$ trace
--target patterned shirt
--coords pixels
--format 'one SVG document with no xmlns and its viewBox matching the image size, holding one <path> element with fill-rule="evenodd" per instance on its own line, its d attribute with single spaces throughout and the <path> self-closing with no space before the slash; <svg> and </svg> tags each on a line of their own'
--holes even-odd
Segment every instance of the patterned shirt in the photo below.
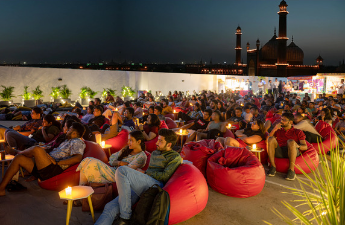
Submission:
<svg viewBox="0 0 345 225">
<path fill-rule="evenodd" d="M 56 148 L 51 152 L 48 154 L 57 162 L 67 159 L 68 159 L 77 154 L 83 155 L 86 146 L 83 140 L 79 138 L 76 138 L 72 139 L 68 139 L 63 142 L 60 146 Z M 70 166 L 68 165 L 60 165 L 61 168 L 65 170 L 66 169 Z"/>
<path fill-rule="evenodd" d="M 41 119 L 33 119 L 31 120 L 30 120 L 24 124 L 20 127 L 20 131 L 29 131 L 33 130 L 37 131 L 40 126 L 42 126 L 42 124 L 43 120 Z"/>
</svg>

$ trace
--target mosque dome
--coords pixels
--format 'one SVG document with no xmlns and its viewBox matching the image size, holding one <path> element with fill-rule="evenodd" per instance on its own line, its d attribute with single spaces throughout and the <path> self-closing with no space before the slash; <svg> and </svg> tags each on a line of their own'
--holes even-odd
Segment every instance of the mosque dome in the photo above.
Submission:
<svg viewBox="0 0 345 225">
<path fill-rule="evenodd" d="M 293 40 L 293 38 L 292 37 L 292 41 L 287 47 L 287 62 L 291 65 L 303 65 L 304 54 L 303 50 L 296 45 Z"/>
<path fill-rule="evenodd" d="M 260 61 L 263 63 L 270 64 L 275 64 L 277 61 L 277 55 L 278 43 L 276 34 L 274 33 L 273 37 L 261 48 L 261 57 Z"/>
</svg>

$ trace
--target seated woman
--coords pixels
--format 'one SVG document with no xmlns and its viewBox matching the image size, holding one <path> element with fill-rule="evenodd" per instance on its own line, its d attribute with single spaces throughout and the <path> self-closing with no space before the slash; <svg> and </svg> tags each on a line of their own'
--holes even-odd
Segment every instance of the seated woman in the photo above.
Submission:
<svg viewBox="0 0 345 225">
<path fill-rule="evenodd" d="M 148 98 L 148 101 L 144 103 L 144 108 L 149 108 L 150 106 L 154 106 L 155 104 L 154 98 L 151 96 Z"/>
<path fill-rule="evenodd" d="M 316 117 L 313 122 L 313 124 L 315 124 L 320 120 L 327 122 L 330 126 L 332 126 L 333 120 L 332 121 L 332 116 L 330 110 L 327 108 L 323 108 L 321 111 L 321 112 L 320 116 Z"/>
<path fill-rule="evenodd" d="M 249 128 L 246 128 L 241 130 L 237 130 L 235 134 L 238 138 L 236 139 L 229 137 L 225 138 L 221 137 L 216 140 L 221 143 L 224 147 L 244 147 L 248 145 L 256 144 L 260 142 L 265 139 L 265 129 L 266 131 L 264 124 L 261 120 L 254 120 Z"/>
<path fill-rule="evenodd" d="M 161 102 L 161 106 L 163 110 L 162 111 L 162 115 L 170 114 L 173 113 L 172 107 L 168 105 L 170 104 L 169 103 L 167 99 L 162 99 Z"/>
<path fill-rule="evenodd" d="M 174 101 L 174 97 L 172 96 L 170 96 L 168 100 L 169 101 L 168 104 L 171 108 L 175 107 L 176 105 Z"/>
<path fill-rule="evenodd" d="M 6 132 L 6 139 L 9 146 L 6 150 L 9 154 L 16 154 L 13 150 L 12 148 L 21 149 L 35 145 L 37 143 L 42 142 L 46 143 L 50 142 L 53 138 L 61 132 L 61 124 L 57 121 L 56 121 L 54 116 L 50 114 L 44 116 L 42 124 L 43 126 L 39 128 L 36 132 L 33 133 L 31 138 L 23 135 L 15 131 L 10 131 Z"/>
<path fill-rule="evenodd" d="M 157 115 L 153 114 L 149 114 L 147 120 L 146 124 L 144 125 L 139 125 L 139 130 L 142 131 L 142 132 L 144 136 L 146 141 L 148 141 L 154 139 L 157 135 L 158 137 L 158 132 L 160 125 L 160 121 Z"/>
<path fill-rule="evenodd" d="M 218 110 L 215 110 L 212 114 L 212 121 L 210 122 L 205 130 L 198 130 L 198 131 L 193 133 L 192 135 L 194 135 L 196 132 L 196 141 L 197 141 L 208 138 L 213 139 L 215 139 L 216 136 L 220 136 L 221 134 L 226 132 L 226 125 L 221 114 Z"/>
<path fill-rule="evenodd" d="M 111 155 L 109 159 L 109 165 L 97 159 L 90 157 L 84 158 L 75 171 L 80 171 L 80 178 L 79 185 L 85 185 L 92 182 L 97 183 L 110 183 L 115 182 L 115 173 L 116 169 L 120 166 L 127 166 L 133 169 L 141 168 L 145 165 L 147 158 L 145 152 L 145 138 L 141 131 L 135 130 L 129 134 L 128 142 L 128 146 L 117 152 Z"/>
<path fill-rule="evenodd" d="M 133 107 L 135 111 L 134 110 L 134 114 L 133 116 L 137 118 L 142 118 L 143 116 L 143 110 L 141 106 L 141 103 L 139 102 L 137 102 L 133 104 Z"/>
<path fill-rule="evenodd" d="M 81 122 L 84 124 L 88 124 L 90 119 L 94 118 L 93 112 L 94 110 L 94 106 L 90 105 L 89 106 L 87 109 L 87 114 L 85 115 L 81 118 Z"/>
<path fill-rule="evenodd" d="M 225 114 L 226 110 L 224 107 L 224 103 L 222 101 L 218 100 L 217 106 L 217 110 L 218 110 L 223 114 Z"/>
<path fill-rule="evenodd" d="M 113 96 L 112 96 L 110 92 L 107 92 L 107 96 L 105 102 L 108 103 L 115 102 L 115 100 Z"/>
<path fill-rule="evenodd" d="M 203 117 L 203 114 L 200 107 L 200 104 L 196 102 L 193 107 L 194 111 L 188 113 L 188 114 L 181 112 L 178 113 L 178 117 L 180 120 L 180 118 L 185 121 L 196 120 Z"/>
</svg>

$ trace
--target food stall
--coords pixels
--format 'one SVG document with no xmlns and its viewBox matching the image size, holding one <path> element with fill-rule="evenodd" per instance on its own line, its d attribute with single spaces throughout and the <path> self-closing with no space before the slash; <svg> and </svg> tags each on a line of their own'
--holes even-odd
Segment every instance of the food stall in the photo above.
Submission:
<svg viewBox="0 0 345 225">
<path fill-rule="evenodd" d="M 295 93 L 300 97 L 301 101 L 307 92 L 310 97 L 312 102 L 313 100 L 318 97 L 315 95 L 324 93 L 325 87 L 325 77 L 321 76 L 296 76 L 292 77 L 288 77 L 288 82 L 291 82 L 291 89 L 290 93 L 295 94 Z"/>
</svg>

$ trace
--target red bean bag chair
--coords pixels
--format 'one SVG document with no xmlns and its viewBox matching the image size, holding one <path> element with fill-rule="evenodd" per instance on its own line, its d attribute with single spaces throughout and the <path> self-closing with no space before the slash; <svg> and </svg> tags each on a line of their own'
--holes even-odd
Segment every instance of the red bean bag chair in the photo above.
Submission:
<svg viewBox="0 0 345 225">
<path fill-rule="evenodd" d="M 319 158 L 317 150 L 308 142 L 306 142 L 308 147 L 309 148 L 305 151 L 301 152 L 301 155 L 296 158 L 295 167 L 294 167 L 296 175 L 297 174 L 302 174 L 301 170 L 297 167 L 299 167 L 306 173 L 310 173 L 315 170 L 318 166 L 319 162 Z M 283 173 L 287 173 L 289 166 L 289 159 L 287 158 L 275 158 L 276 170 L 277 171 Z"/>
<path fill-rule="evenodd" d="M 62 173 L 49 179 L 42 181 L 38 180 L 38 183 L 40 187 L 44 189 L 56 191 L 60 191 L 69 186 L 74 186 L 79 185 L 79 181 L 80 171 L 76 172 L 76 168 L 78 167 L 79 163 L 77 164 L 72 166 L 67 169 Z M 100 160 L 106 163 L 108 163 L 108 159 L 102 148 L 96 143 L 95 142 L 85 141 L 86 147 L 84 151 L 83 158 L 83 159 L 87 157 L 92 157 Z"/>
<path fill-rule="evenodd" d="M 245 198 L 259 194 L 263 188 L 265 183 L 265 172 L 263 167 L 256 156 L 253 155 L 250 151 L 245 148 L 240 148 L 230 147 L 216 153 L 209 158 L 207 164 L 207 180 L 209 185 L 216 191 L 232 197 Z"/>
<path fill-rule="evenodd" d="M 181 154 L 180 154 L 183 159 L 186 160 L 193 162 L 193 165 L 197 167 L 206 178 L 206 170 L 207 160 L 210 156 L 216 152 L 221 149 L 223 149 L 223 147 L 219 142 L 215 142 L 215 140 L 211 139 L 206 139 L 196 142 L 190 142 L 185 144 L 182 149 Z"/>
<path fill-rule="evenodd" d="M 170 207 L 169 224 L 176 224 L 184 221 L 189 219 L 193 217 L 202 211 L 206 206 L 208 199 L 208 188 L 207 183 L 204 177 L 200 171 L 194 166 L 190 164 L 181 164 L 177 169 L 163 188 L 163 189 L 169 193 L 170 199 Z"/>
<path fill-rule="evenodd" d="M 226 130 L 226 131 L 223 136 L 224 138 L 228 137 L 235 138 L 235 137 L 231 130 L 227 129 Z"/>
<path fill-rule="evenodd" d="M 326 122 L 322 121 L 320 121 L 316 124 L 315 128 L 319 133 L 322 137 L 322 142 L 318 143 L 311 143 L 315 149 L 320 153 L 318 154 L 327 154 L 330 150 L 335 149 L 338 145 L 338 138 L 336 133 L 332 127 Z"/>
<path fill-rule="evenodd" d="M 129 132 L 125 129 L 124 129 L 120 131 L 117 136 L 114 137 L 105 141 L 105 144 L 108 144 L 112 146 L 110 149 L 111 153 L 111 154 L 115 153 L 119 151 L 126 146 L 128 142 L 128 138 Z M 109 154 L 108 151 L 109 150 L 106 150 L 106 154 Z"/>
<path fill-rule="evenodd" d="M 175 115 L 171 113 L 170 114 L 166 114 L 165 117 L 168 118 L 166 117 L 173 119 L 171 120 L 175 120 Z"/>
<path fill-rule="evenodd" d="M 165 121 L 167 126 L 169 129 L 173 129 L 179 127 L 177 125 L 171 118 L 167 117 L 166 116 L 166 121 Z"/>
</svg>

